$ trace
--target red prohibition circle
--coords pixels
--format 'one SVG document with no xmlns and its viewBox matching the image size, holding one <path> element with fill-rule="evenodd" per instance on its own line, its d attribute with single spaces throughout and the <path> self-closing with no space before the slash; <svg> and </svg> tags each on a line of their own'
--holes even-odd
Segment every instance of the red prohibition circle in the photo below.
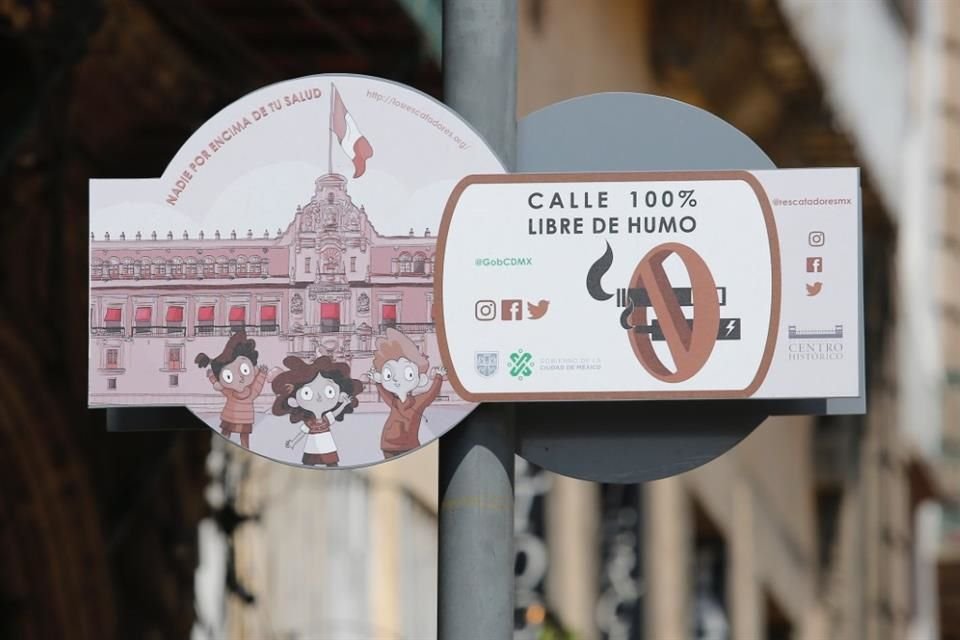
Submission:
<svg viewBox="0 0 960 640">
<path fill-rule="evenodd" d="M 628 337 L 633 351 L 641 365 L 658 380 L 671 383 L 683 382 L 698 373 L 707 362 L 717 341 L 720 319 L 720 306 L 715 281 L 703 258 L 690 247 L 677 243 L 665 243 L 652 248 L 637 264 L 630 280 L 630 289 L 645 289 L 655 312 L 676 368 L 673 372 L 664 364 L 655 351 L 650 334 L 629 330 Z M 674 253 L 681 260 L 689 275 L 692 291 L 692 320 L 688 323 L 662 263 Z M 647 325 L 647 306 L 637 306 L 630 315 L 629 320 L 632 326 Z"/>
</svg>

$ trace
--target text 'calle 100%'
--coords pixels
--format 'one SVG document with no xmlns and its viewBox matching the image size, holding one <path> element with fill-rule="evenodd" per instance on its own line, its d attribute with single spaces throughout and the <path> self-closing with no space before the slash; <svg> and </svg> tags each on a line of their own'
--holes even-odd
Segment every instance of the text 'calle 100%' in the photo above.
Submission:
<svg viewBox="0 0 960 640">
<path fill-rule="evenodd" d="M 624 231 L 631 234 L 644 233 L 692 233 L 697 227 L 696 219 L 690 215 L 678 216 L 634 216 L 626 218 L 595 216 L 589 219 L 582 216 L 549 216 L 533 217 L 528 220 L 528 235 L 580 235 L 585 234 L 620 233 L 622 223 L 627 227 Z M 564 192 L 556 191 L 549 195 L 537 190 L 528 195 L 527 204 L 531 210 L 559 210 L 608 209 L 610 205 L 610 193 L 604 190 L 596 191 Z M 694 189 L 680 189 L 675 193 L 671 190 L 649 190 L 644 193 L 633 191 L 627 192 L 627 206 L 632 208 L 677 207 L 695 207 L 697 202 L 693 197 Z"/>
</svg>

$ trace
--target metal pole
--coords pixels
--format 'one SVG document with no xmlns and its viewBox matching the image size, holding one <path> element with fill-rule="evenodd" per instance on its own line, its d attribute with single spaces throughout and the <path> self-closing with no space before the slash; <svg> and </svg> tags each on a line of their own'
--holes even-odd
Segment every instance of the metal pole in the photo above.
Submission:
<svg viewBox="0 0 960 640">
<path fill-rule="evenodd" d="M 510 405 L 481 405 L 464 421 L 440 439 L 439 498 L 438 636 L 440 640 L 509 640 L 513 633 L 514 598 L 513 491 L 515 440 Z M 514 168 L 516 131 L 516 0 L 443 0 L 443 68 L 445 101 L 471 123 L 510 169 Z"/>
</svg>

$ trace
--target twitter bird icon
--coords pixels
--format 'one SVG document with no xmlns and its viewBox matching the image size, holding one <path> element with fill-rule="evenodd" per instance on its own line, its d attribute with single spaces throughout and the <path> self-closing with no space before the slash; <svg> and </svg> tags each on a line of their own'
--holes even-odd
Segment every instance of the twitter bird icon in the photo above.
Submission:
<svg viewBox="0 0 960 640">
<path fill-rule="evenodd" d="M 529 319 L 539 319 L 545 315 L 549 307 L 549 300 L 541 300 L 536 304 L 527 301 L 527 310 Z"/>
</svg>

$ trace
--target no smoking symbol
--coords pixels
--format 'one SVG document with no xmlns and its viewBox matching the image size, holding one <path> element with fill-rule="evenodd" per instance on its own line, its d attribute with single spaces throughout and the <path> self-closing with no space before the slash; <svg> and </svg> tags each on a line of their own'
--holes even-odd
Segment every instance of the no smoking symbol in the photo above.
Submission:
<svg viewBox="0 0 960 640">
<path fill-rule="evenodd" d="M 685 381 L 700 371 L 709 358 L 716 343 L 720 326 L 720 303 L 714 278 L 701 256 L 688 246 L 677 243 L 667 243 L 656 247 L 646 254 L 637 265 L 630 280 L 630 289 L 642 289 L 646 291 L 653 309 L 656 313 L 664 338 L 674 362 L 676 371 L 671 371 L 661 360 L 655 351 L 651 337 L 648 333 L 632 330 L 628 332 L 630 344 L 637 358 L 647 371 L 659 380 L 675 383 Z M 663 266 L 663 262 L 673 254 L 680 259 L 689 275 L 692 294 L 692 319 L 688 321 Z M 647 325 L 647 306 L 635 306 L 627 320 L 634 326 Z"/>
<path fill-rule="evenodd" d="M 677 243 L 666 243 L 657 246 L 645 255 L 636 266 L 627 289 L 616 290 L 618 307 L 625 307 L 620 318 L 620 325 L 628 331 L 630 345 L 639 362 L 654 377 L 665 382 L 675 383 L 687 380 L 700 371 L 708 360 L 717 340 L 740 340 L 740 318 L 720 318 L 720 307 L 726 303 L 726 288 L 716 286 L 712 273 L 701 256 L 688 246 Z M 587 276 L 587 289 L 592 297 L 602 301 L 614 297 L 602 289 L 600 281 L 612 264 L 613 254 L 608 243 L 605 253 L 591 266 Z M 680 259 L 689 277 L 690 287 L 673 286 L 662 264 L 674 254 Z M 658 341 L 665 342 L 674 362 L 675 370 L 671 370 L 661 359 L 653 346 Z M 657 316 L 652 320 L 648 320 L 648 308 L 652 308 Z M 691 318 L 684 316 L 683 307 L 691 307 Z"/>
</svg>

